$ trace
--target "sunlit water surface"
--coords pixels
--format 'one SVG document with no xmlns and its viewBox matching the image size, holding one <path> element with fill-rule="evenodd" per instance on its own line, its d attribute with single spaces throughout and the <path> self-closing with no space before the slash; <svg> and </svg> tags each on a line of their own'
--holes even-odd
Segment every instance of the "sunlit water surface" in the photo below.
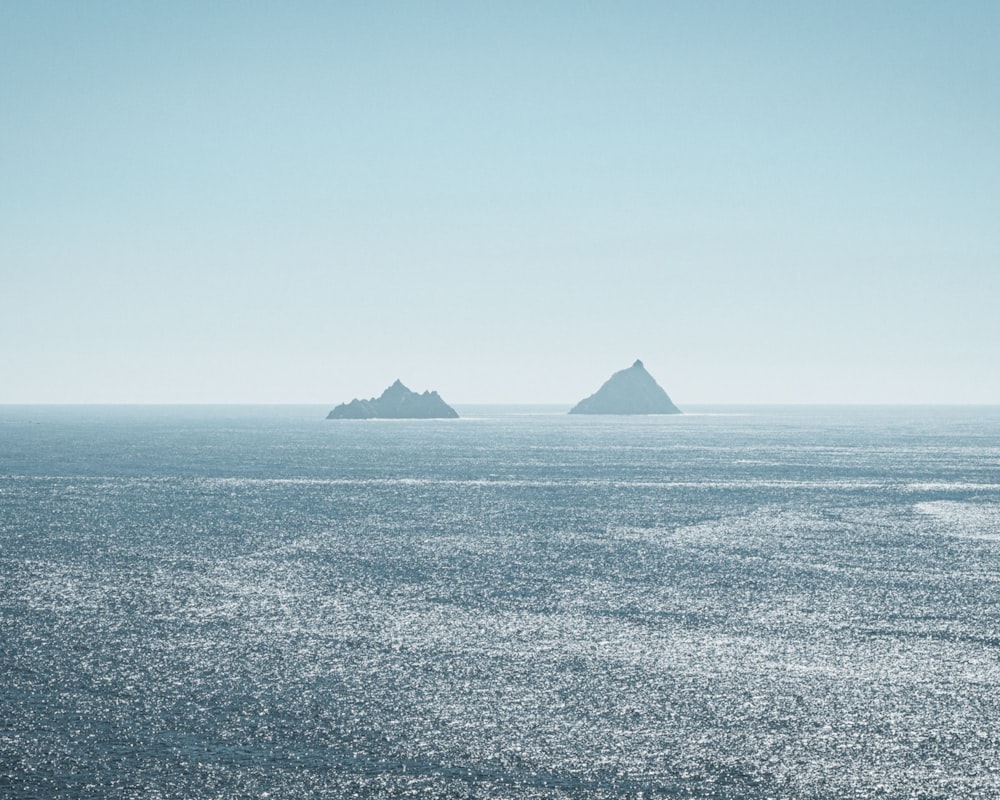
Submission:
<svg viewBox="0 0 1000 800">
<path fill-rule="evenodd" d="M 676 417 L 579 419 L 551 409 L 460 408 L 461 421 L 324 421 L 321 408 L 0 408 L 0 796 L 7 798 L 613 798 L 1000 798 L 1000 408 L 733 408 Z"/>
</svg>

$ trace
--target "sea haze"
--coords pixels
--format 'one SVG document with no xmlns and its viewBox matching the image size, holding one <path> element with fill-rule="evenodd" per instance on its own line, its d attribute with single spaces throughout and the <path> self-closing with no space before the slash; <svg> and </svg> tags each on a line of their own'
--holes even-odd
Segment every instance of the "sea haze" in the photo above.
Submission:
<svg viewBox="0 0 1000 800">
<path fill-rule="evenodd" d="M 0 407 L 0 796 L 7 798 L 466 798 L 942 798 L 994 800 L 1000 793 L 1000 408 L 713 408 L 667 417 L 570 417 L 564 408 L 458 407 L 459 421 L 326 421 L 319 407 L 7 407 Z"/>
</svg>

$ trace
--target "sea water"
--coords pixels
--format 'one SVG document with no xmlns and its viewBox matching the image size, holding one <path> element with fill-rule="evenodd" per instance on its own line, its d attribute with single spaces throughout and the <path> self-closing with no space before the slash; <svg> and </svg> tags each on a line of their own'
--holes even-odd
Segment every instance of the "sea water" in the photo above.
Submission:
<svg viewBox="0 0 1000 800">
<path fill-rule="evenodd" d="M 9 798 L 882 798 L 990 798 L 1000 797 L 1000 408 L 722 408 L 671 417 L 574 417 L 563 409 L 464 407 L 455 421 L 326 421 L 321 407 L 0 407 L 0 797 Z"/>
</svg>

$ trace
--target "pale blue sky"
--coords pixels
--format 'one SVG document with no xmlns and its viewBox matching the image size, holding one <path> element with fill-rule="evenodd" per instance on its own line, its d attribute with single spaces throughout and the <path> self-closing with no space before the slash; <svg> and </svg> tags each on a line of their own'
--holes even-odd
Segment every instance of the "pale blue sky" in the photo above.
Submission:
<svg viewBox="0 0 1000 800">
<path fill-rule="evenodd" d="M 1000 402 L 1000 2 L 181 3 L 0 2 L 0 402 L 338 402 L 378 393 L 398 376 L 413 389 L 437 388 L 449 402 L 576 402 L 638 356 L 679 405 L 717 402 Z"/>
</svg>

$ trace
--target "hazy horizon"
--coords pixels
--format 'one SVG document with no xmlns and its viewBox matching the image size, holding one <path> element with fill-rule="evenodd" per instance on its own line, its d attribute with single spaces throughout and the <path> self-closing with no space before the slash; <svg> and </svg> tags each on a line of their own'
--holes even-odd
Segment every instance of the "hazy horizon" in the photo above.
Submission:
<svg viewBox="0 0 1000 800">
<path fill-rule="evenodd" d="M 305 1 L 281 5 L 51 2 L 0 5 L 0 159 L 0 364 L 0 404 L 334 404 L 377 395 L 397 377 L 413 390 L 435 389 L 451 404 L 574 404 L 638 357 L 679 407 L 715 404 L 999 404 L 1000 264 L 1000 5 L 988 2 L 745 6 L 737 3 L 541 3 L 336 6 Z"/>
<path fill-rule="evenodd" d="M 969 408 L 1000 409 L 1000 403 L 760 403 L 747 402 L 719 403 L 707 402 L 686 404 L 681 410 L 681 415 L 695 415 L 710 413 L 717 409 L 813 409 L 906 409 L 923 410 Z M 321 409 L 325 412 L 347 400 L 340 400 L 329 403 L 315 402 L 278 402 L 274 403 L 236 402 L 215 403 L 211 402 L 186 402 L 170 403 L 148 402 L 127 403 L 115 402 L 76 403 L 52 402 L 26 403 L 0 403 L 0 408 L 60 408 L 154 408 L 259 409 L 274 408 L 297 409 Z M 457 411 L 473 409 L 547 409 L 568 412 L 575 402 L 498 402 L 473 400 L 450 403 Z M 601 417 L 675 417 L 679 415 L 653 413 L 649 414 L 623 414 L 597 415 Z M 401 420 L 388 418 L 372 418 L 360 421 L 367 422 L 398 422 Z M 368 399 L 373 396 L 358 396 L 358 399 Z M 414 419 L 407 421 L 435 421 Z"/>
</svg>

